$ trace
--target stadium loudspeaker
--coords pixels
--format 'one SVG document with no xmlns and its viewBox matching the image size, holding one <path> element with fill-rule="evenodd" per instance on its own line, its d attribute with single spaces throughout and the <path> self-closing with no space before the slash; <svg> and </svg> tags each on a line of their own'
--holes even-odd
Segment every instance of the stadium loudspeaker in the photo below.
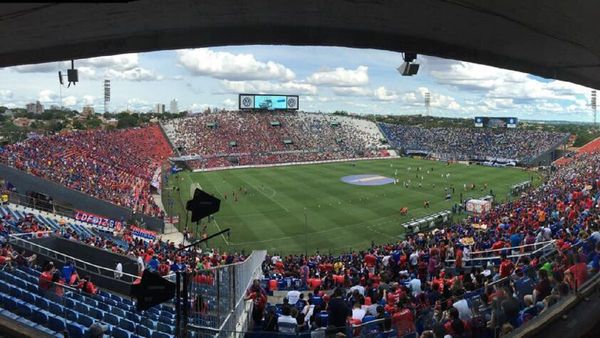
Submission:
<svg viewBox="0 0 600 338">
<path fill-rule="evenodd" d="M 156 273 L 152 273 L 147 268 L 143 272 L 141 280 L 138 284 L 135 283 L 131 285 L 130 295 L 137 299 L 136 306 L 137 310 L 140 311 L 146 310 L 157 305 L 172 299 L 175 295 L 176 285 L 173 283 L 163 278 Z"/>
<path fill-rule="evenodd" d="M 68 82 L 77 83 L 78 81 L 78 73 L 77 69 L 68 69 L 67 72 L 67 76 Z"/>
<path fill-rule="evenodd" d="M 205 192 L 200 189 L 196 188 L 193 199 L 188 201 L 186 205 L 186 210 L 193 212 L 191 218 L 192 222 L 196 222 L 207 216 L 211 215 L 219 211 L 220 205 L 220 200 L 217 198 Z"/>
<path fill-rule="evenodd" d="M 397 68 L 397 71 L 403 76 L 411 76 L 417 74 L 420 64 L 405 62 Z"/>
</svg>

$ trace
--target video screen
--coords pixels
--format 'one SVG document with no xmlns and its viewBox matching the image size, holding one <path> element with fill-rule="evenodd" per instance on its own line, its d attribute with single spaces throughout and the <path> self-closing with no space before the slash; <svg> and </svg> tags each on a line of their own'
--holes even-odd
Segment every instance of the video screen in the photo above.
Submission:
<svg viewBox="0 0 600 338">
<path fill-rule="evenodd" d="M 287 109 L 286 100 L 286 96 L 270 96 L 256 95 L 254 98 L 254 108 L 257 109 L 275 110 L 276 109 Z"/>
</svg>

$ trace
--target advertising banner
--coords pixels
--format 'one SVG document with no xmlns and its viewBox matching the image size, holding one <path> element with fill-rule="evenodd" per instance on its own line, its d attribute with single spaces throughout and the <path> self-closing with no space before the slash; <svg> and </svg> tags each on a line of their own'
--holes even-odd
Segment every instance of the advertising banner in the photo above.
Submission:
<svg viewBox="0 0 600 338">
<path fill-rule="evenodd" d="M 76 220 L 90 224 L 96 227 L 111 230 L 115 230 L 120 231 L 124 225 L 121 221 L 104 217 L 76 209 L 74 217 Z"/>
</svg>

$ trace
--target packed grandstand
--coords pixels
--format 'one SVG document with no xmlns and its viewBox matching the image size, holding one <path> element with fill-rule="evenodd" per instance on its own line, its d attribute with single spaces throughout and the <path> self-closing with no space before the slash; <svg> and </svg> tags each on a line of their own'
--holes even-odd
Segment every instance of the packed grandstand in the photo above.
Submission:
<svg viewBox="0 0 600 338">
<path fill-rule="evenodd" d="M 581 288 L 600 268 L 600 240 L 598 204 L 600 197 L 600 148 L 597 142 L 558 166 L 541 186 L 508 203 L 495 205 L 491 212 L 479 218 L 473 216 L 437 230 L 408 235 L 401 240 L 336 255 L 315 252 L 308 255 L 280 255 L 270 252 L 261 262 L 262 276 L 249 288 L 244 298 L 251 303 L 251 329 L 258 336 L 285 334 L 320 336 L 335 333 L 380 337 L 445 337 L 492 337 L 516 330 Z M 162 214 L 152 196 L 152 180 L 164 161 L 172 155 L 171 144 L 180 156 L 189 156 L 192 169 L 389 156 L 382 139 L 394 148 L 425 151 L 461 158 L 470 156 L 513 158 L 521 162 L 559 145 L 566 135 L 518 130 L 435 129 L 379 124 L 352 117 L 302 113 L 248 113 L 229 111 L 191 116 L 141 128 L 112 131 L 75 132 L 32 139 L 3 148 L 0 157 L 3 163 L 106 201 L 155 216 Z M 91 326 L 115 337 L 169 337 L 175 334 L 173 304 L 161 305 L 139 313 L 130 299 L 96 288 L 90 277 L 77 275 L 73 266 L 60 267 L 44 263 L 4 242 L 0 256 L 0 302 L 3 315 L 45 333 L 56 335 L 66 331 L 73 337 L 83 337 Z M 250 260 L 244 254 L 213 249 L 179 250 L 183 244 L 137 238 L 127 227 L 113 234 L 92 230 L 69 217 L 51 217 L 4 202 L 0 232 L 5 240 L 10 235 L 29 237 L 58 236 L 137 260 L 139 274 L 144 268 L 165 277 L 180 270 L 193 273 L 189 321 L 205 332 L 217 332 L 224 322 L 222 284 L 235 283 L 217 269 Z"/>
</svg>

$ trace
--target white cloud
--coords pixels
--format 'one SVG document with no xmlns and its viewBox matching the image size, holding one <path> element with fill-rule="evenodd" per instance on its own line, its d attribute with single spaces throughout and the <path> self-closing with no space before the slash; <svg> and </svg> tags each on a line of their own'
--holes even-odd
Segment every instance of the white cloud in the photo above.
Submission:
<svg viewBox="0 0 600 338">
<path fill-rule="evenodd" d="M 85 59 L 75 61 L 76 68 L 81 68 L 78 66 L 85 66 L 99 68 L 113 68 L 119 70 L 127 70 L 132 69 L 138 66 L 139 62 L 139 58 L 137 53 L 128 53 L 130 54 L 125 54 L 109 56 L 104 56 Z"/>
<path fill-rule="evenodd" d="M 139 82 L 140 81 L 151 81 L 162 80 L 163 76 L 157 75 L 152 71 L 144 68 L 138 67 L 134 68 L 120 71 L 121 70 L 109 69 L 105 74 L 105 76 L 113 79 Z"/>
<path fill-rule="evenodd" d="M 336 87 L 332 89 L 334 93 L 335 94 L 339 96 L 369 96 L 373 95 L 373 91 L 367 88 L 361 87 Z"/>
<path fill-rule="evenodd" d="M 222 83 L 228 93 L 246 93 L 269 94 L 287 94 L 310 95 L 315 95 L 317 92 L 317 87 L 311 84 L 295 82 L 275 83 L 267 81 L 233 81 L 223 80 Z"/>
<path fill-rule="evenodd" d="M 247 80 L 265 80 L 288 81 L 293 80 L 295 76 L 294 72 L 283 65 L 272 61 L 263 62 L 256 60 L 252 54 L 234 54 L 227 52 L 214 51 L 207 48 L 200 48 L 198 49 L 187 49 L 177 51 L 179 64 L 195 75 L 209 76 L 214 78 L 234 81 Z"/>
<path fill-rule="evenodd" d="M 229 99 L 224 100 L 223 105 L 228 108 L 233 108 L 237 107 L 236 101 L 233 100 L 228 98 Z"/>
<path fill-rule="evenodd" d="M 563 100 L 574 101 L 583 96 L 588 95 L 590 89 L 585 87 L 566 82 L 554 80 L 549 82 L 541 81 L 534 77 L 524 73 L 482 65 L 458 61 L 452 62 L 442 62 L 435 65 L 430 73 L 435 78 L 437 83 L 454 87 L 460 90 L 483 91 L 486 97 L 495 99 L 530 100 Z"/>
<path fill-rule="evenodd" d="M 375 99 L 382 101 L 390 101 L 397 100 L 399 97 L 394 91 L 386 89 L 385 87 L 381 86 L 374 90 L 374 95 Z"/>
<path fill-rule="evenodd" d="M 92 67 L 88 67 L 84 66 L 78 68 L 78 74 L 80 78 L 80 80 L 83 79 L 96 79 L 96 69 Z"/>
<path fill-rule="evenodd" d="M 13 92 L 10 90 L 0 90 L 0 99 L 4 100 L 8 100 L 13 98 Z"/>
<path fill-rule="evenodd" d="M 335 68 L 334 70 L 323 70 L 314 73 L 307 78 L 308 82 L 317 85 L 340 87 L 353 87 L 365 85 L 369 83 L 368 70 L 368 66 L 359 66 L 354 70 L 350 69 L 346 69 L 342 67 Z"/>
<path fill-rule="evenodd" d="M 487 98 L 482 101 L 484 105 L 490 109 L 510 109 L 514 107 L 514 100 L 511 98 Z M 475 103 L 472 104 L 476 105 Z"/>
<path fill-rule="evenodd" d="M 77 97 L 70 95 L 71 96 L 64 97 L 62 100 L 63 105 L 68 107 L 72 107 L 77 105 L 78 102 Z"/>
<path fill-rule="evenodd" d="M 16 66 L 7 68 L 20 73 L 35 73 L 56 72 L 59 70 L 63 70 L 64 67 L 60 67 L 67 63 L 56 62 L 46 63 L 24 65 Z"/>
<path fill-rule="evenodd" d="M 57 95 L 54 91 L 47 89 L 43 89 L 45 90 L 40 91 L 38 96 L 38 100 L 42 103 L 50 103 L 57 102 L 58 100 L 58 93 Z"/>
<path fill-rule="evenodd" d="M 91 95 L 84 95 L 83 98 L 83 104 L 86 105 L 93 105 L 95 100 L 95 97 Z"/>
</svg>

